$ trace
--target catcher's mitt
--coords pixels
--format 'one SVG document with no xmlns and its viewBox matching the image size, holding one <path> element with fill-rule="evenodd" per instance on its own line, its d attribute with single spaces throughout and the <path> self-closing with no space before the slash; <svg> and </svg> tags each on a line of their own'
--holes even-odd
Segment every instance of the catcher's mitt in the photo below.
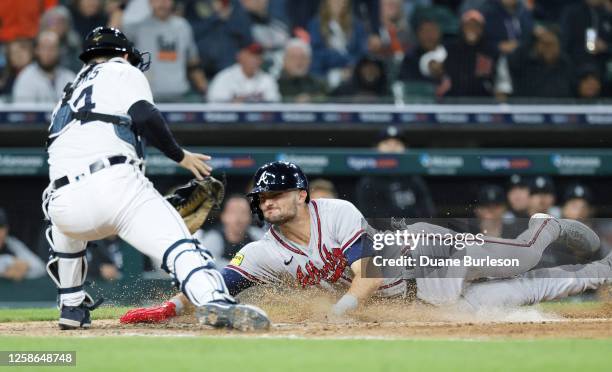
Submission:
<svg viewBox="0 0 612 372">
<path fill-rule="evenodd" d="M 183 219 L 191 234 L 195 233 L 203 224 L 212 208 L 220 206 L 224 198 L 225 188 L 223 183 L 213 177 L 209 176 L 200 181 L 193 178 L 189 183 L 178 187 L 171 191 L 165 198 L 178 212 Z"/>
</svg>

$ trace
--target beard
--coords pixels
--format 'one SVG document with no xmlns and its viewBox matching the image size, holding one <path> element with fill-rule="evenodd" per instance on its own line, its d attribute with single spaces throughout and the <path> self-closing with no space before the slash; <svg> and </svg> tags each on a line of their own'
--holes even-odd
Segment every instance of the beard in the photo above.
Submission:
<svg viewBox="0 0 612 372">
<path fill-rule="evenodd" d="M 274 225 L 279 226 L 291 221 L 292 220 L 296 217 L 297 213 L 297 205 L 295 205 L 291 210 L 285 213 L 281 213 L 268 217 L 266 217 L 264 212 L 264 220 L 268 223 Z"/>
</svg>

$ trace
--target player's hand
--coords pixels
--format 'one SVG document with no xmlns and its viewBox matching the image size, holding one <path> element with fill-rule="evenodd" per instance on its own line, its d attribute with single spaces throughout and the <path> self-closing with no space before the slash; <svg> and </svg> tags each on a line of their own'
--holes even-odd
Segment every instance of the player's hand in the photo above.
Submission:
<svg viewBox="0 0 612 372">
<path fill-rule="evenodd" d="M 344 315 L 348 312 L 356 309 L 358 305 L 358 299 L 352 295 L 347 293 L 335 304 L 331 307 L 331 315 L 339 317 Z"/>
<path fill-rule="evenodd" d="M 159 323 L 176 316 L 176 306 L 173 302 L 167 301 L 163 305 L 146 308 L 141 308 L 130 310 L 120 318 L 120 322 L 124 324 L 145 323 Z"/>
<path fill-rule="evenodd" d="M 192 172 L 196 178 L 196 179 L 201 180 L 206 176 L 209 176 L 213 168 L 205 162 L 211 160 L 211 157 L 207 155 L 195 153 L 192 153 L 184 149 L 184 156 L 183 160 L 179 164 L 180 166 Z"/>
</svg>

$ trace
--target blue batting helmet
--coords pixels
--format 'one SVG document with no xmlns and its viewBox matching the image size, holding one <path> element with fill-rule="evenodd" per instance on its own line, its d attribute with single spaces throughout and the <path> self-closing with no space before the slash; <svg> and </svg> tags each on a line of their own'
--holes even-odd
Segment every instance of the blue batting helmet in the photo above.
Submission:
<svg viewBox="0 0 612 372">
<path fill-rule="evenodd" d="M 299 189 L 308 191 L 308 179 L 298 165 L 290 162 L 276 161 L 264 165 L 259 168 L 255 174 L 253 180 L 253 188 L 247 195 L 250 199 L 252 212 L 258 216 L 263 220 L 263 214 L 259 206 L 259 194 L 264 192 L 277 191 L 285 191 Z M 306 199 L 307 204 L 310 200 L 309 193 Z"/>
</svg>

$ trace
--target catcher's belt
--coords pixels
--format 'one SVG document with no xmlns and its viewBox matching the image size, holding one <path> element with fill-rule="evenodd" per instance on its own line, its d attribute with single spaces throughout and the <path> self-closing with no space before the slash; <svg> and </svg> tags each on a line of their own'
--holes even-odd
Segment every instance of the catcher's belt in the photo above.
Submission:
<svg viewBox="0 0 612 372">
<path fill-rule="evenodd" d="M 119 155 L 121 156 L 113 156 L 103 159 L 101 159 L 93 163 L 88 166 L 89 172 L 88 174 L 93 174 L 101 170 L 115 165 L 122 164 L 128 164 L 133 165 L 141 162 L 129 158 L 126 156 Z M 72 182 L 76 182 L 87 175 L 86 173 L 83 173 L 74 177 L 64 176 L 57 179 L 52 182 L 53 188 L 56 190 L 71 183 Z"/>
</svg>

